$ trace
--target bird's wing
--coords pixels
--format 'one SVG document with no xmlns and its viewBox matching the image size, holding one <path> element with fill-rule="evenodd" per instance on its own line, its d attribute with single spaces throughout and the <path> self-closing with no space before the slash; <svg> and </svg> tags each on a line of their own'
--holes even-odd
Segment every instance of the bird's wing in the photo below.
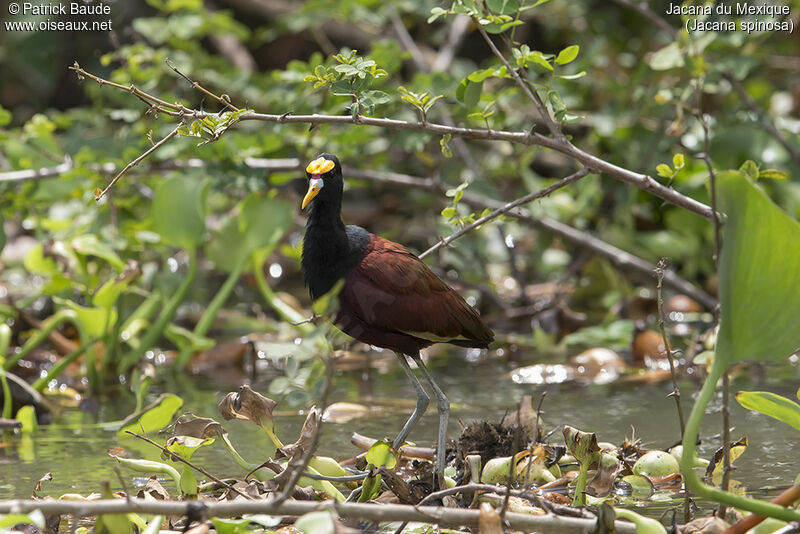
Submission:
<svg viewBox="0 0 800 534">
<path fill-rule="evenodd" d="M 452 289 L 435 275 L 422 261 L 403 246 L 371 234 L 364 258 L 348 273 L 345 286 L 340 294 L 341 303 L 367 324 L 389 332 L 401 332 L 435 342 L 460 341 L 474 341 L 487 344 L 493 340 L 493 334 L 482 322 L 479 315 Z"/>
</svg>

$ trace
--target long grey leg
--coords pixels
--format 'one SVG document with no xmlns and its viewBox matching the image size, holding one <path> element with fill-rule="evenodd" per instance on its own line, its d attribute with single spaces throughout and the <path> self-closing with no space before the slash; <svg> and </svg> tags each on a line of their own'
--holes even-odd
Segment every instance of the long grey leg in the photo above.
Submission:
<svg viewBox="0 0 800 534">
<path fill-rule="evenodd" d="M 406 438 L 411 430 L 422 416 L 429 405 L 430 398 L 417 377 L 412 371 L 404 354 L 396 353 L 401 366 L 409 378 L 417 394 L 417 404 L 412 414 L 400 431 L 393 443 L 393 447 L 397 449 L 405 442 Z"/>
<path fill-rule="evenodd" d="M 439 428 L 437 448 L 436 470 L 441 482 L 445 464 L 445 450 L 450 404 L 448 399 L 436 383 L 424 364 L 421 358 L 416 358 L 417 365 L 429 383 L 437 399 L 437 406 L 439 414 Z"/>
</svg>

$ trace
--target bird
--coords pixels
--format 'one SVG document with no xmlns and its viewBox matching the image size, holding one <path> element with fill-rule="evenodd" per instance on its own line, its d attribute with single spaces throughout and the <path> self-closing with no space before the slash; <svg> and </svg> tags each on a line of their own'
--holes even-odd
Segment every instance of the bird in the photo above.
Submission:
<svg viewBox="0 0 800 534">
<path fill-rule="evenodd" d="M 444 473 L 446 436 L 450 405 L 449 400 L 429 372 L 420 355 L 421 350 L 435 343 L 448 343 L 462 347 L 487 348 L 494 339 L 494 333 L 483 321 L 477 311 L 439 277 L 419 258 L 402 245 L 376 235 L 356 225 L 345 225 L 341 218 L 344 180 L 340 162 L 334 154 L 322 153 L 307 165 L 308 188 L 300 208 L 308 211 L 301 261 L 305 283 L 313 301 L 330 292 L 343 279 L 338 295 L 338 307 L 333 322 L 340 330 L 359 341 L 395 352 L 418 397 L 415 409 L 394 440 L 393 449 L 398 450 L 429 405 L 430 397 L 420 380 L 411 369 L 409 362 L 414 362 L 436 398 L 439 418 L 439 426 L 435 468 L 438 478 Z"/>
</svg>

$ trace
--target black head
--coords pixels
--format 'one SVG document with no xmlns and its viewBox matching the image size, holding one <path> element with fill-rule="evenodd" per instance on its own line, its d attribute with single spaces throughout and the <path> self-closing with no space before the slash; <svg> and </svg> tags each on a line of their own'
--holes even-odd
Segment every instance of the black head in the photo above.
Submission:
<svg viewBox="0 0 800 534">
<path fill-rule="evenodd" d="M 343 180 L 341 166 L 337 157 L 331 154 L 326 153 L 322 153 L 306 167 L 306 173 L 309 180 L 309 188 L 302 202 L 301 208 L 304 209 L 313 201 L 316 203 L 326 203 L 333 200 L 340 201 L 343 189 Z"/>
</svg>

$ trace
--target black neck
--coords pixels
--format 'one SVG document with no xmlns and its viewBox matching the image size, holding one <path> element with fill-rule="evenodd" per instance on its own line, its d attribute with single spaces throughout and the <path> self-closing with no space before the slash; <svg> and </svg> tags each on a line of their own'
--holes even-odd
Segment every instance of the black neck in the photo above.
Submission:
<svg viewBox="0 0 800 534">
<path fill-rule="evenodd" d="M 348 237 L 340 215 L 341 203 L 341 197 L 335 194 L 333 198 L 318 199 L 311 204 L 306 226 L 306 231 L 303 246 L 302 264 L 305 281 L 309 288 L 313 298 L 317 298 L 330 290 L 334 283 L 345 274 L 345 265 L 350 249 Z"/>
</svg>

